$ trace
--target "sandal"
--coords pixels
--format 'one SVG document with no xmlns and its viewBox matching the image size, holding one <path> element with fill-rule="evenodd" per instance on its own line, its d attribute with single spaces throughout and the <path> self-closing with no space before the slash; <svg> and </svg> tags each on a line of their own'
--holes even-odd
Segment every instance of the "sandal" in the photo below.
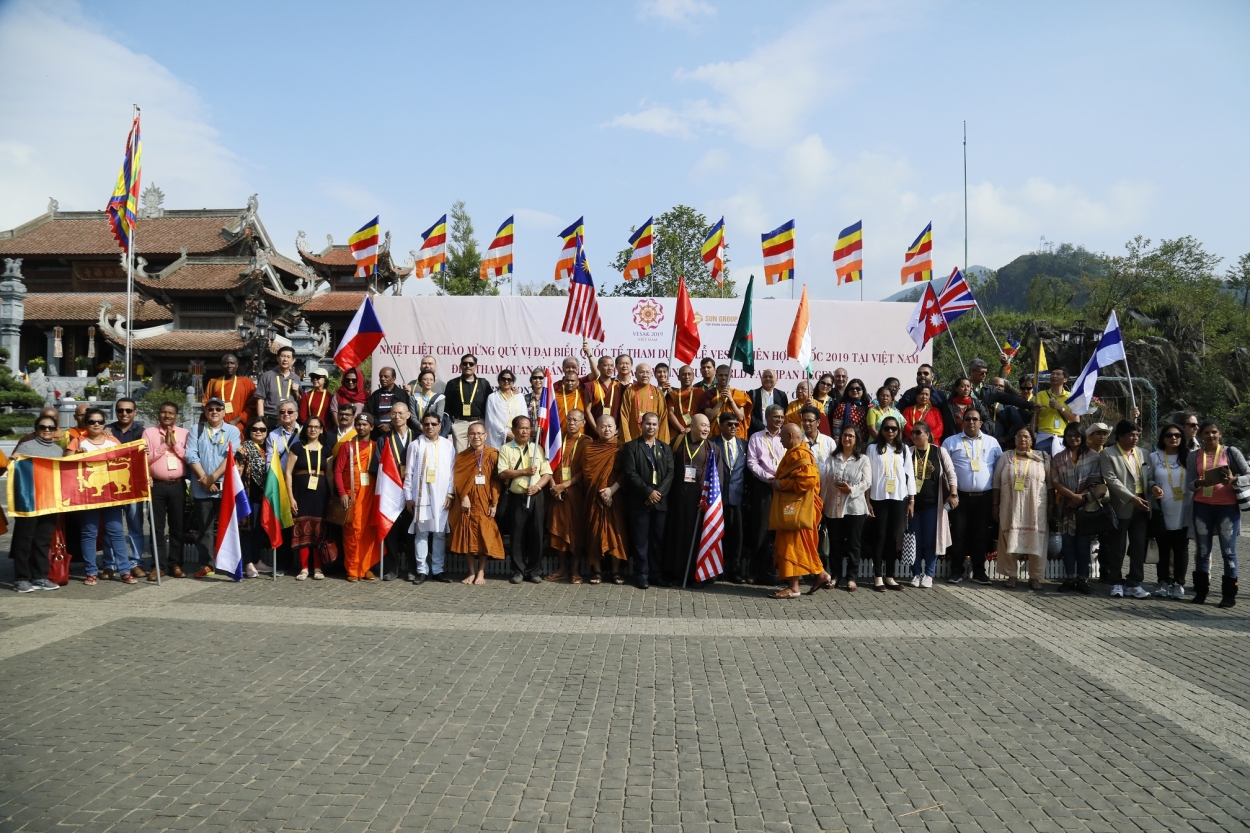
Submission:
<svg viewBox="0 0 1250 833">
<path fill-rule="evenodd" d="M 562 580 L 569 578 L 569 573 L 557 572 L 545 576 L 543 580 L 547 582 L 552 582 Z M 578 579 L 572 583 L 580 583 L 580 579 Z"/>
<path fill-rule="evenodd" d="M 853 592 L 858 588 L 856 583 L 853 579 L 849 579 L 845 582 L 844 589 L 848 592 Z"/>
<path fill-rule="evenodd" d="M 84 583 L 87 586 L 94 586 L 98 584 L 98 577 L 94 575 L 90 575 L 85 578 Z"/>
<path fill-rule="evenodd" d="M 618 574 L 613 574 L 612 579 L 613 583 L 618 586 L 624 585 L 625 581 L 624 577 Z"/>
<path fill-rule="evenodd" d="M 319 568 L 313 572 L 312 579 L 315 580 L 323 580 L 325 577 L 323 573 Z"/>
<path fill-rule="evenodd" d="M 1017 579 L 1014 577 L 1008 577 L 1004 582 L 1004 587 L 1007 589 L 1015 589 L 1017 585 Z"/>
<path fill-rule="evenodd" d="M 1042 591 L 1042 585 L 1040 581 L 1035 579 L 1029 579 L 1029 585 L 1030 589 L 1034 591 Z"/>
<path fill-rule="evenodd" d="M 788 590 L 782 590 L 770 595 L 770 598 L 777 599 L 796 599 L 801 598 L 802 594 L 798 592 L 792 593 Z"/>
<path fill-rule="evenodd" d="M 591 576 L 589 580 L 589 584 L 594 585 L 600 585 L 602 582 L 602 577 L 600 573 L 596 573 Z"/>
<path fill-rule="evenodd" d="M 574 585 L 581 585 L 583 582 L 583 578 L 580 576 L 574 576 L 570 578 L 570 583 Z M 591 584 L 595 584 L 599 582 L 595 579 L 593 577 L 590 581 Z"/>
<path fill-rule="evenodd" d="M 832 577 L 822 579 L 818 576 L 810 589 L 809 589 L 807 594 L 811 595 L 815 593 L 819 590 L 827 588 L 831 589 L 835 586 Z"/>
<path fill-rule="evenodd" d="M 131 573 L 117 573 L 116 576 L 121 583 L 133 585 L 138 583 L 138 581 Z"/>
</svg>

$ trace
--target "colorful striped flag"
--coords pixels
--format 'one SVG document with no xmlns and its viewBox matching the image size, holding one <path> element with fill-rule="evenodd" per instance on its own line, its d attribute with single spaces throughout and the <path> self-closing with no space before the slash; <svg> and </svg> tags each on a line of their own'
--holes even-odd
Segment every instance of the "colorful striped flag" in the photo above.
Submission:
<svg viewBox="0 0 1250 833">
<path fill-rule="evenodd" d="M 145 443 L 141 440 L 99 451 L 73 455 L 65 458 L 15 457 L 8 470 L 7 491 L 9 514 L 18 517 L 32 517 L 78 510 L 106 508 L 147 501 L 150 495 L 149 469 L 145 455 Z"/>
<path fill-rule="evenodd" d="M 445 271 L 446 257 L 447 215 L 445 214 L 422 234 L 423 244 L 417 253 L 413 268 L 414 272 L 418 278 L 424 278 Z"/>
<path fill-rule="evenodd" d="M 624 271 L 623 278 L 627 280 L 646 277 L 652 273 L 653 261 L 652 247 L 653 237 L 653 217 L 647 220 L 630 238 L 629 242 L 633 249 L 630 259 Z"/>
<path fill-rule="evenodd" d="M 124 159 L 115 188 L 106 208 L 106 214 L 113 235 L 122 249 L 129 254 L 133 240 L 136 221 L 140 187 L 142 152 L 140 129 L 140 115 L 136 113 L 127 141 Z"/>
<path fill-rule="evenodd" d="M 555 280 L 559 281 L 569 278 L 573 275 L 578 250 L 584 243 L 584 218 L 580 218 L 559 234 L 563 241 L 563 247 L 555 268 Z"/>
<path fill-rule="evenodd" d="M 862 280 L 863 247 L 862 238 L 862 220 L 840 231 L 836 242 L 833 257 L 838 285 Z"/>
<path fill-rule="evenodd" d="M 269 469 L 267 473 L 261 508 L 261 526 L 266 531 L 271 547 L 280 547 L 283 540 L 283 529 L 292 527 L 294 523 L 291 507 L 290 493 L 287 488 L 285 476 L 281 466 L 281 456 L 275 448 L 270 457 Z"/>
<path fill-rule="evenodd" d="M 779 282 L 794 279 L 794 237 L 795 221 L 791 220 L 771 232 L 761 235 L 764 260 L 765 283 L 769 285 Z"/>
<path fill-rule="evenodd" d="M 563 438 L 559 410 L 556 406 L 555 384 L 550 367 L 546 368 L 537 411 L 537 429 L 536 438 L 538 445 L 542 447 L 553 470 L 561 466 Z"/>
<path fill-rule="evenodd" d="M 695 574 L 696 580 L 701 582 L 716 578 L 724 571 L 723 556 L 723 543 L 725 535 L 724 517 L 719 475 L 717 470 L 718 460 L 716 453 L 710 453 L 707 458 L 701 500 L 701 508 L 703 512 L 703 522 L 699 540 Z"/>
<path fill-rule="evenodd" d="M 905 263 L 901 270 L 901 281 L 904 285 L 909 282 L 923 282 L 932 280 L 932 223 L 930 222 L 920 234 L 908 249 L 905 255 Z"/>
<path fill-rule="evenodd" d="M 509 217 L 500 227 L 494 239 L 488 248 L 480 266 L 479 276 L 481 280 L 498 279 L 513 273 L 513 256 L 512 251 L 514 224 L 514 217 Z"/>
<path fill-rule="evenodd" d="M 942 291 L 938 296 L 938 305 L 948 324 L 952 322 L 963 314 L 977 307 L 977 302 L 961 270 L 956 266 Z"/>
<path fill-rule="evenodd" d="M 251 508 L 240 476 L 235 465 L 226 465 L 222 489 L 222 497 L 219 503 L 214 565 L 215 569 L 229 575 L 236 581 L 241 581 L 243 576 L 243 557 L 239 529 L 240 520 L 251 516 Z M 227 447 L 227 460 L 234 460 L 233 443 Z"/>
<path fill-rule="evenodd" d="M 576 252 L 565 317 L 561 327 L 561 331 L 602 342 L 606 339 L 599 313 L 595 287 L 586 259 L 584 250 L 579 243 Z"/>
<path fill-rule="evenodd" d="M 724 228 L 724 216 L 708 230 L 702 248 L 702 260 L 709 265 L 711 277 L 718 285 L 723 285 L 725 239 Z"/>
<path fill-rule="evenodd" d="M 362 278 L 376 274 L 380 236 L 380 228 L 379 217 L 376 217 L 348 238 L 349 248 L 357 263 L 355 277 Z"/>
</svg>

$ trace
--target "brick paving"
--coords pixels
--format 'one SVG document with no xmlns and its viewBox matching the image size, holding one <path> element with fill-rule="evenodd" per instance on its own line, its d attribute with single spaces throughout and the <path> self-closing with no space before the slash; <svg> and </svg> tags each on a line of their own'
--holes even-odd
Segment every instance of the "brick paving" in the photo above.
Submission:
<svg viewBox="0 0 1250 833">
<path fill-rule="evenodd" d="M 487 586 L 319 583 L 169 580 L 164 587 L 73 584 L 54 593 L 0 595 L 0 831 L 522 830 L 537 831 L 1237 830 L 1250 824 L 1250 600 L 1230 611 L 1163 601 L 1128 601 L 961 586 L 889 594 L 825 592 L 794 602 L 772 602 L 756 587 L 698 591 L 491 583 Z M 11 582 L 9 562 L 2 560 L 0 582 Z"/>
</svg>

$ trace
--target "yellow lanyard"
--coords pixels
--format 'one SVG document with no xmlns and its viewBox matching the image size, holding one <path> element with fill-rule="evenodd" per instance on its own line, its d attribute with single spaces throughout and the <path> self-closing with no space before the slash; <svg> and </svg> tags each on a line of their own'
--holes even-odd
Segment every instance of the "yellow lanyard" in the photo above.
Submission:
<svg viewBox="0 0 1250 833">
<path fill-rule="evenodd" d="M 1198 472 L 1200 480 L 1205 478 L 1205 472 L 1212 467 L 1218 465 L 1218 461 L 1219 457 L 1222 452 L 1222 445 L 1218 444 L 1214 454 L 1208 463 L 1208 454 L 1203 449 L 1202 456 L 1202 470 Z"/>
<path fill-rule="evenodd" d="M 567 401 L 568 393 L 562 390 L 558 393 L 560 402 L 562 414 L 567 414 L 569 409 Z M 580 391 L 575 391 L 576 398 L 576 408 L 581 409 L 582 404 L 580 397 Z"/>
<path fill-rule="evenodd" d="M 475 377 L 473 387 L 470 393 L 470 397 L 468 401 L 465 400 L 463 387 L 464 385 L 462 378 L 459 383 L 459 392 L 460 392 L 462 408 L 466 405 L 471 407 L 476 397 L 476 393 L 480 379 Z"/>
<path fill-rule="evenodd" d="M 310 394 L 310 401 L 309 414 L 314 415 L 320 418 L 322 414 L 321 409 L 324 403 L 328 393 L 324 391 L 312 391 Z M 313 400 L 313 395 L 320 392 L 321 396 L 320 401 L 315 404 L 311 404 Z"/>
<path fill-rule="evenodd" d="M 317 453 L 317 464 L 315 469 L 311 461 L 311 452 L 309 447 L 305 446 L 306 469 L 309 474 L 314 476 L 320 474 L 322 459 L 322 449 L 318 446 Z"/>
<path fill-rule="evenodd" d="M 694 388 L 692 387 L 686 404 L 683 407 L 682 400 L 682 392 L 678 390 L 678 397 L 679 413 L 684 416 L 692 414 L 694 392 Z"/>
<path fill-rule="evenodd" d="M 231 385 L 230 392 L 226 394 L 224 386 L 225 381 L 224 378 L 219 380 L 219 392 L 223 393 L 222 397 L 225 402 L 230 402 L 232 403 L 234 391 L 237 386 L 238 377 L 236 375 L 231 381 Z"/>
<path fill-rule="evenodd" d="M 291 399 L 291 391 L 293 386 L 294 380 L 289 378 L 285 380 L 287 383 L 284 394 L 282 386 L 283 379 L 280 375 L 276 377 L 280 401 Z"/>
<path fill-rule="evenodd" d="M 775 435 L 768 434 L 766 430 L 765 435 L 765 444 L 769 452 L 769 454 L 774 463 L 777 463 L 780 459 L 775 452 L 771 440 L 775 437 L 779 438 L 779 434 Z"/>
<path fill-rule="evenodd" d="M 1139 456 L 1140 450 L 1135 447 L 1132 450 L 1132 456 L 1133 464 L 1136 468 L 1135 493 L 1144 494 L 1144 487 L 1143 468 L 1141 460 Z M 1124 449 L 1117 445 L 1121 455 L 1127 462 L 1129 455 L 1125 454 Z"/>
<path fill-rule="evenodd" d="M 887 480 L 897 480 L 897 477 L 900 465 L 898 459 L 901 455 L 897 454 L 892 446 L 887 445 L 888 452 L 888 463 L 884 464 L 886 471 L 886 476 Z"/>
<path fill-rule="evenodd" d="M 223 445 L 225 442 L 225 433 L 224 427 L 220 429 L 219 439 L 214 439 L 211 427 L 207 431 L 210 442 L 216 445 Z"/>
<path fill-rule="evenodd" d="M 690 465 L 694 466 L 694 461 L 697 456 L 702 450 L 707 440 L 705 439 L 701 441 L 698 447 L 692 455 L 691 453 L 688 440 L 688 435 L 683 435 L 683 441 Z"/>
<path fill-rule="evenodd" d="M 561 454 L 561 466 L 564 468 L 570 468 L 572 462 L 568 454 L 567 443 L 567 438 L 562 441 Z M 578 445 L 582 436 L 579 435 L 573 438 L 573 451 L 575 456 Z"/>
<path fill-rule="evenodd" d="M 1173 468 L 1170 461 L 1171 456 L 1176 456 L 1179 462 L 1179 455 L 1169 455 L 1165 453 L 1163 460 L 1165 468 L 1167 472 L 1169 486 L 1174 492 L 1177 487 L 1173 482 Z M 1182 488 L 1184 484 L 1184 471 L 1181 469 L 1181 484 Z M 1178 464 L 1177 468 L 1180 468 Z"/>
<path fill-rule="evenodd" d="M 398 449 L 398 442 L 401 438 L 399 437 L 398 432 L 394 432 L 391 440 L 389 444 L 394 459 L 399 470 L 403 473 L 405 466 L 405 461 L 403 458 L 407 455 L 401 455 Z M 406 442 L 405 449 L 406 451 Z"/>
<path fill-rule="evenodd" d="M 923 460 L 919 458 L 916 454 L 913 454 L 913 465 L 915 474 L 915 478 L 918 483 L 925 479 L 927 472 L 927 466 L 932 448 L 932 444 L 926 447 Z"/>
<path fill-rule="evenodd" d="M 977 437 L 978 441 L 975 457 L 973 451 L 966 438 L 966 434 L 961 434 L 961 441 L 966 455 L 970 461 L 975 459 L 979 461 L 983 442 L 981 435 Z"/>
<path fill-rule="evenodd" d="M 1031 467 L 1032 457 L 1025 457 L 1025 463 L 1023 473 L 1017 467 L 1017 462 L 1019 459 L 1019 454 L 1013 454 L 1012 464 L 1013 477 L 1018 481 L 1027 476 Z"/>
<path fill-rule="evenodd" d="M 418 422 L 421 422 L 430 405 L 433 395 L 427 398 L 424 394 L 418 393 L 417 398 L 417 402 L 420 403 L 420 409 L 417 418 Z"/>
</svg>

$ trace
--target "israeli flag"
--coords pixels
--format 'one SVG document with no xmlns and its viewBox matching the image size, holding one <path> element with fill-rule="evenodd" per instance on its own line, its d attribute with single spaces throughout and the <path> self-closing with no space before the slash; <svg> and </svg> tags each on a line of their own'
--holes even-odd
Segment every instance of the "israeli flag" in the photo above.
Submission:
<svg viewBox="0 0 1250 833">
<path fill-rule="evenodd" d="M 1088 412 L 1093 400 L 1094 390 L 1101 371 L 1118 361 L 1127 362 L 1122 335 L 1116 314 L 1113 309 L 1095 352 L 1074 384 L 1068 406 L 1076 415 L 1083 415 Z"/>
</svg>

